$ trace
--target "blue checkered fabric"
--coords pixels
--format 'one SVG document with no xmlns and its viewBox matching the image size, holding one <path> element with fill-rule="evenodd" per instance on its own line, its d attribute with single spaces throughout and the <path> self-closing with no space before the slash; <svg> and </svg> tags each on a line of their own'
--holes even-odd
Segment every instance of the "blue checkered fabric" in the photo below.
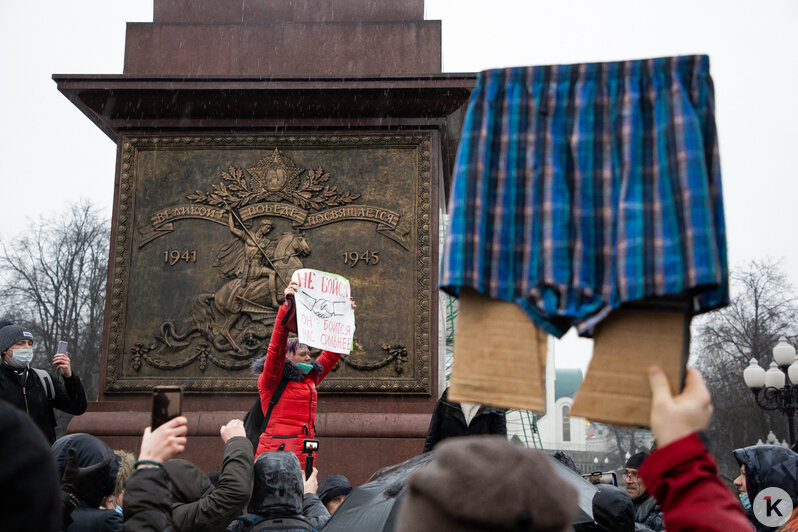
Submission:
<svg viewBox="0 0 798 532">
<path fill-rule="evenodd" d="M 714 111 L 714 93 L 707 56 L 687 56 L 618 62 L 500 69 L 481 72 L 469 104 L 458 150 L 449 205 L 450 223 L 447 231 L 440 287 L 455 296 L 464 285 L 488 296 L 520 304 L 540 327 L 560 338 L 573 324 L 584 337 L 613 309 L 627 302 L 667 296 L 691 298 L 695 314 L 728 305 L 726 245 L 720 171 Z"/>
</svg>

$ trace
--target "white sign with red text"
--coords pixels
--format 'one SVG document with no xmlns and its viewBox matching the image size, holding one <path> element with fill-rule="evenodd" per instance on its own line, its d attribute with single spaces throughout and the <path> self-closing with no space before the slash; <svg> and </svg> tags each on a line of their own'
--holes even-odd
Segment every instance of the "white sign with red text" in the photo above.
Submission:
<svg viewBox="0 0 798 532">
<path fill-rule="evenodd" d="M 298 334 L 299 341 L 309 346 L 341 354 L 349 354 L 352 348 L 355 329 L 355 318 L 351 303 L 351 293 L 349 281 L 342 276 L 312 269 L 299 269 L 292 275 L 292 281 L 297 282 L 298 286 L 295 298 L 296 302 Z"/>
</svg>

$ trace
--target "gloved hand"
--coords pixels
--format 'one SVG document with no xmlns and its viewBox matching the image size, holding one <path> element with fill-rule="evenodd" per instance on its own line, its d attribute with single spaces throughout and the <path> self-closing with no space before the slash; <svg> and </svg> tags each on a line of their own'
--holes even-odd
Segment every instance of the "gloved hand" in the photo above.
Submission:
<svg viewBox="0 0 798 532">
<path fill-rule="evenodd" d="M 68 457 L 64 471 L 61 480 L 61 490 L 80 498 L 90 489 L 98 484 L 104 484 L 108 477 L 111 463 L 114 458 L 114 454 L 109 454 L 103 461 L 88 467 L 78 467 L 78 455 L 74 449 L 68 450 Z"/>
</svg>

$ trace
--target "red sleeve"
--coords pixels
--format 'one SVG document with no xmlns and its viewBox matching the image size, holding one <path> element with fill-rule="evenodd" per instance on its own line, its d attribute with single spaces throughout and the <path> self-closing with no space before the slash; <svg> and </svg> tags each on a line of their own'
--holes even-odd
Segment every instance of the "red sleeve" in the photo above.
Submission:
<svg viewBox="0 0 798 532">
<path fill-rule="evenodd" d="M 328 374 L 336 364 L 340 358 L 341 354 L 328 351 L 322 351 L 321 355 L 315 360 L 322 365 L 323 369 L 322 373 L 315 376 L 314 378 L 315 384 L 319 384 Z"/>
<path fill-rule="evenodd" d="M 716 463 L 697 434 L 694 433 L 653 452 L 640 467 L 640 474 L 647 489 L 655 498 L 663 510 L 664 523 L 668 532 L 690 531 L 751 532 L 752 527 L 744 512 L 740 503 L 718 477 Z"/>
<path fill-rule="evenodd" d="M 264 412 L 268 409 L 268 405 L 281 379 L 286 356 L 286 348 L 288 331 L 282 327 L 281 322 L 287 308 L 284 303 L 279 308 L 270 340 L 265 361 L 263 370 L 258 379 L 258 390 L 262 407 Z"/>
</svg>

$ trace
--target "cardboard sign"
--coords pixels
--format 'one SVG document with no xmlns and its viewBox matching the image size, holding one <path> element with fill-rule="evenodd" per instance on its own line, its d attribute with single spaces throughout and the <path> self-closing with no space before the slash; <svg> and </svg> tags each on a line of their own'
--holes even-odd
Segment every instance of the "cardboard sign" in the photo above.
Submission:
<svg viewBox="0 0 798 532">
<path fill-rule="evenodd" d="M 299 341 L 309 346 L 337 353 L 349 354 L 352 348 L 355 329 L 355 318 L 351 303 L 351 291 L 349 281 L 342 276 L 311 269 L 299 269 L 292 275 L 292 280 L 298 283 L 299 287 L 295 298 L 296 302 L 298 334 Z"/>
<path fill-rule="evenodd" d="M 688 350 L 686 342 L 689 331 L 689 317 L 683 312 L 618 309 L 597 327 L 594 339 L 594 350 L 585 379 L 575 397 L 570 415 L 621 426 L 648 427 L 651 407 L 651 394 L 648 378 L 648 368 L 652 365 L 659 365 L 667 376 L 674 394 L 679 392 L 680 377 L 684 370 Z"/>
<path fill-rule="evenodd" d="M 503 408 L 511 408 L 545 412 L 545 370 L 547 350 L 547 334 L 539 329 L 520 306 L 515 303 L 491 299 L 469 288 L 463 288 L 460 293 L 455 329 L 454 358 L 449 394 L 449 398 L 454 401 L 475 403 Z"/>
</svg>

